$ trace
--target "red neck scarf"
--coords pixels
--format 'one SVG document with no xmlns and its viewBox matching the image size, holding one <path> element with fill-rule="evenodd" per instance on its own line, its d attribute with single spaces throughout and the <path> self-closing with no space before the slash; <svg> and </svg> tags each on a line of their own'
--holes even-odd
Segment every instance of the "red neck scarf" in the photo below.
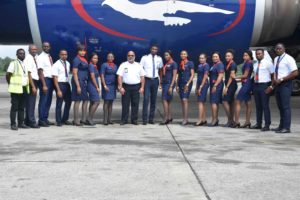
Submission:
<svg viewBox="0 0 300 200">
<path fill-rule="evenodd" d="M 93 65 L 96 70 L 98 70 L 98 66 L 95 64 L 92 63 L 92 62 L 89 64 Z"/>
<path fill-rule="evenodd" d="M 162 70 L 163 74 L 164 77 L 166 73 L 166 69 L 167 65 L 169 65 L 173 63 L 174 62 L 172 58 L 163 66 Z"/>
<path fill-rule="evenodd" d="M 112 62 L 107 62 L 108 66 L 112 68 L 116 67 L 114 66 L 116 65 Z"/>
<path fill-rule="evenodd" d="M 185 69 L 185 65 L 188 61 L 189 60 L 185 59 L 181 61 L 180 65 L 180 69 L 184 71 Z"/>
<path fill-rule="evenodd" d="M 85 57 L 83 56 L 77 55 L 77 58 L 81 60 L 83 62 L 88 63 Z"/>
<path fill-rule="evenodd" d="M 226 70 L 228 70 L 231 65 L 234 61 L 232 60 L 230 61 L 229 62 L 226 67 Z"/>
<path fill-rule="evenodd" d="M 215 63 L 214 63 L 213 67 L 215 67 L 220 63 L 222 62 L 219 61 Z"/>
</svg>

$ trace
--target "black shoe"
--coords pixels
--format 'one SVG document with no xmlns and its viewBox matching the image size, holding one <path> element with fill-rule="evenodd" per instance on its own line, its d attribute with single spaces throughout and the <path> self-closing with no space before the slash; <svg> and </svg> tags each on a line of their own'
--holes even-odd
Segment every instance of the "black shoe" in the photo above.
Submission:
<svg viewBox="0 0 300 200">
<path fill-rule="evenodd" d="M 232 122 L 228 122 L 224 125 L 222 126 L 225 127 L 229 127 L 227 128 L 232 127 L 233 123 Z"/>
<path fill-rule="evenodd" d="M 136 125 L 138 125 L 138 122 L 136 121 L 132 121 L 131 124 Z"/>
<path fill-rule="evenodd" d="M 49 127 L 49 125 L 45 122 L 40 121 L 38 124 L 40 127 Z"/>
<path fill-rule="evenodd" d="M 107 126 L 109 123 L 107 122 L 103 122 L 103 125 Z"/>
<path fill-rule="evenodd" d="M 27 129 L 31 128 L 30 127 L 24 124 L 20 124 L 22 125 L 18 125 L 18 128 Z"/>
<path fill-rule="evenodd" d="M 250 129 L 262 129 L 262 126 L 257 124 L 255 124 L 255 125 L 250 127 Z"/>
<path fill-rule="evenodd" d="M 155 124 L 153 120 L 149 120 L 149 124 L 155 125 L 153 124 Z"/>
<path fill-rule="evenodd" d="M 18 130 L 18 127 L 15 125 L 11 125 L 11 130 Z"/>
<path fill-rule="evenodd" d="M 165 121 L 160 123 L 160 125 L 167 125 L 169 122 L 169 120 L 165 120 Z"/>
<path fill-rule="evenodd" d="M 112 121 L 108 121 L 108 124 L 113 125 L 115 123 Z"/>
<path fill-rule="evenodd" d="M 147 122 L 143 121 L 142 125 L 143 123 L 143 125 L 147 125 Z"/>
<path fill-rule="evenodd" d="M 182 122 L 181 125 L 184 126 L 188 125 L 188 121 L 184 121 L 186 122 Z"/>
<path fill-rule="evenodd" d="M 120 125 L 125 125 L 129 122 L 126 121 L 121 121 Z"/>
<path fill-rule="evenodd" d="M 61 127 L 62 125 L 62 123 L 57 123 L 56 126 Z"/>
<path fill-rule="evenodd" d="M 207 124 L 207 121 L 202 121 L 199 123 L 195 123 L 194 126 L 203 126 Z"/>
<path fill-rule="evenodd" d="M 271 130 L 275 132 L 281 131 L 282 129 L 280 126 L 276 128 L 272 128 Z"/>
<path fill-rule="evenodd" d="M 173 118 L 169 119 L 168 118 L 168 123 L 172 123 L 173 122 Z"/>
<path fill-rule="evenodd" d="M 291 133 L 292 132 L 288 129 L 281 129 L 280 131 L 276 131 L 276 133 L 281 134 Z"/>
<path fill-rule="evenodd" d="M 64 121 L 63 123 L 62 121 L 62 124 L 67 125 L 72 125 L 72 123 L 68 121 Z"/>
<path fill-rule="evenodd" d="M 29 127 L 35 129 L 39 129 L 41 127 L 36 124 L 32 124 L 30 125 L 29 126 Z"/>
<path fill-rule="evenodd" d="M 241 127 L 239 122 L 237 123 L 234 122 L 231 126 L 231 128 L 240 128 Z"/>
<path fill-rule="evenodd" d="M 86 123 L 85 121 L 84 125 L 91 126 L 95 126 L 94 122 L 91 120 L 86 120 Z"/>
<path fill-rule="evenodd" d="M 219 120 L 218 120 L 214 123 L 212 123 L 207 126 L 209 127 L 215 127 L 219 125 Z"/>
<path fill-rule="evenodd" d="M 50 125 L 55 125 L 55 123 L 53 122 L 51 122 L 48 120 L 46 121 L 47 125 L 52 126 Z"/>
<path fill-rule="evenodd" d="M 244 125 L 240 126 L 240 128 L 251 128 L 251 123 L 245 123 Z"/>
<path fill-rule="evenodd" d="M 261 131 L 263 132 L 270 131 L 270 130 L 269 126 L 266 126 L 262 128 Z"/>
</svg>

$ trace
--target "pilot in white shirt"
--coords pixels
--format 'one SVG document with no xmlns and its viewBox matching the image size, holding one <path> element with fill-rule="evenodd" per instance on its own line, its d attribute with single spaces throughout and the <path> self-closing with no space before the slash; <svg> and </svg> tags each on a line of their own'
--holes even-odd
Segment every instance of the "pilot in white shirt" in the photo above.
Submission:
<svg viewBox="0 0 300 200">
<path fill-rule="evenodd" d="M 253 92 L 255 100 L 256 108 L 256 124 L 250 128 L 255 129 L 261 129 L 261 131 L 268 131 L 270 130 L 271 118 L 269 104 L 269 100 L 270 96 L 269 92 L 266 92 L 271 84 L 272 78 L 274 71 L 274 67 L 272 63 L 266 59 L 264 59 L 264 50 L 262 49 L 257 49 L 256 52 L 257 63 L 254 64 L 254 81 Z M 265 125 L 262 128 L 262 116 L 264 116 Z"/>
<path fill-rule="evenodd" d="M 158 51 L 158 47 L 156 45 L 152 45 L 150 49 L 150 54 L 143 56 L 140 62 L 145 71 L 145 88 L 144 92 L 143 109 L 142 116 L 143 120 L 143 124 L 145 125 L 149 122 L 150 124 L 154 124 L 154 119 L 156 107 L 156 100 L 159 83 L 159 71 L 163 66 L 163 62 L 161 57 L 157 55 Z M 148 116 L 149 104 L 149 100 L 150 102 L 150 111 Z"/>
<path fill-rule="evenodd" d="M 131 124 L 137 125 L 139 105 L 140 93 L 144 93 L 144 79 L 145 73 L 142 67 L 139 63 L 135 62 L 135 54 L 133 51 L 129 51 L 127 55 L 127 62 L 122 63 L 119 68 L 117 72 L 118 78 L 118 88 L 122 96 L 122 112 L 121 125 L 128 124 L 129 107 L 131 103 Z"/>
<path fill-rule="evenodd" d="M 280 122 L 278 127 L 272 130 L 278 133 L 290 133 L 291 121 L 291 114 L 290 99 L 292 91 L 292 80 L 297 77 L 298 73 L 298 69 L 294 58 L 289 55 L 285 52 L 285 45 L 280 43 L 276 45 L 275 51 L 277 55 L 274 61 L 275 70 L 273 86 L 275 90 L 275 95 L 277 103 L 278 108 L 280 112 Z"/>
<path fill-rule="evenodd" d="M 52 74 L 55 88 L 57 96 L 56 109 L 56 125 L 59 126 L 66 125 L 70 125 L 72 124 L 68 121 L 69 117 L 69 114 L 72 101 L 71 100 L 71 87 L 69 82 L 70 64 L 67 60 L 68 55 L 66 50 L 60 50 L 59 57 L 60 59 L 56 61 L 52 67 Z M 63 115 L 62 117 L 62 107 L 63 101 L 65 103 Z"/>
<path fill-rule="evenodd" d="M 50 107 L 51 107 L 52 97 L 54 86 L 53 87 L 52 69 L 53 61 L 51 55 L 49 54 L 50 52 L 51 47 L 49 42 L 43 42 L 42 46 L 43 52 L 38 56 L 37 63 L 39 72 L 39 79 L 40 77 L 39 84 L 40 95 L 39 106 L 39 126 L 46 127 L 50 125 L 54 125 L 54 123 L 49 121 L 48 119 Z"/>
<path fill-rule="evenodd" d="M 33 45 L 29 45 L 29 53 L 26 57 L 24 61 L 24 64 L 27 68 L 29 73 L 30 87 L 30 93 L 27 98 L 26 105 L 26 112 L 25 123 L 26 125 L 31 127 L 32 128 L 39 128 L 36 121 L 35 114 L 36 97 L 38 86 L 39 74 L 38 76 L 37 55 L 37 46 L 32 44 Z"/>
</svg>

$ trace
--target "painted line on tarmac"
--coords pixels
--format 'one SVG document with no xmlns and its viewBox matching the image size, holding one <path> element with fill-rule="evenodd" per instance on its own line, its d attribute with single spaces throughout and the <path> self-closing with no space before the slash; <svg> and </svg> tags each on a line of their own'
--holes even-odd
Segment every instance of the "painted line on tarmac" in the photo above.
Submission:
<svg viewBox="0 0 300 200">
<path fill-rule="evenodd" d="M 176 139 L 174 135 L 170 129 L 168 125 L 166 125 L 167 128 L 173 140 L 177 146 L 177 147 L 180 151 L 186 163 L 187 163 L 195 177 L 197 181 L 204 193 L 207 199 L 207 200 L 211 200 L 211 198 L 207 192 L 207 191 L 202 182 L 200 178 L 196 172 L 192 165 L 188 159 L 179 143 Z M 157 109 L 158 112 L 162 119 L 163 119 L 163 116 L 159 109 Z"/>
</svg>

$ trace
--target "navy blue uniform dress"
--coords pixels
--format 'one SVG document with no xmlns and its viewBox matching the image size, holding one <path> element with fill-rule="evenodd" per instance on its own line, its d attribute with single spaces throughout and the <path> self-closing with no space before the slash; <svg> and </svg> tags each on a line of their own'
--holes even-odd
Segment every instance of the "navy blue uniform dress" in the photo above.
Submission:
<svg viewBox="0 0 300 200">
<path fill-rule="evenodd" d="M 222 96 L 224 83 L 223 80 L 217 85 L 216 92 L 214 93 L 211 92 L 215 83 L 217 80 L 219 73 L 224 73 L 225 68 L 223 63 L 221 62 L 217 62 L 219 63 L 215 63 L 210 69 L 210 74 L 209 72 L 210 78 L 210 103 L 213 104 L 217 104 L 222 103 Z"/>
<path fill-rule="evenodd" d="M 99 94 L 97 90 L 97 89 L 94 85 L 91 78 L 91 76 L 89 73 L 89 78 L 88 79 L 87 85 L 89 96 L 89 100 L 93 102 L 101 101 L 100 100 Z M 89 72 L 90 73 L 94 73 L 95 77 L 98 87 L 99 87 L 99 74 L 97 65 L 89 64 Z"/>
<path fill-rule="evenodd" d="M 109 89 L 109 91 L 107 91 L 105 90 L 103 84 L 102 87 L 102 99 L 105 100 L 112 100 L 116 99 L 117 81 L 117 75 L 116 75 L 118 68 L 114 63 L 105 63 L 101 65 L 100 74 L 103 75 L 104 75 L 105 81 L 106 84 Z"/>
<path fill-rule="evenodd" d="M 223 96 L 223 101 L 225 101 L 231 104 L 232 103 L 234 102 L 236 90 L 237 90 L 237 83 L 235 79 L 232 79 L 232 81 L 229 87 L 228 86 L 227 94 Z M 225 88 L 229 80 L 231 72 L 234 71 L 235 71 L 235 74 L 237 70 L 237 66 L 235 62 L 228 63 L 225 70 Z"/>
<path fill-rule="evenodd" d="M 253 85 L 251 78 L 253 70 L 253 62 L 251 61 L 247 61 L 249 62 L 245 62 L 242 68 L 242 72 L 243 74 L 248 70 L 249 72 L 248 77 L 244 79 L 241 80 L 242 84 L 242 86 L 237 96 L 237 100 L 241 101 L 245 101 L 246 102 L 250 100 L 251 100 L 252 85 Z"/>
<path fill-rule="evenodd" d="M 194 69 L 194 63 L 191 61 L 187 61 L 184 67 L 180 66 L 178 71 L 179 75 L 178 79 L 179 93 L 181 99 L 187 99 L 189 98 L 193 83 L 192 81 L 189 85 L 188 92 L 185 93 L 184 90 L 184 88 L 189 80 L 191 75 L 191 69 Z"/>
<path fill-rule="evenodd" d="M 74 75 L 72 78 L 72 82 L 71 80 L 72 86 L 72 101 L 88 101 L 89 99 L 87 90 L 87 86 L 88 74 L 89 70 L 88 69 L 89 67 L 87 62 L 85 61 L 87 60 L 80 59 L 78 55 L 77 57 L 74 58 L 72 67 L 78 69 L 78 79 L 81 89 L 81 94 L 77 94 L 77 87 L 74 80 Z"/>
<path fill-rule="evenodd" d="M 173 76 L 173 71 L 178 69 L 178 67 L 177 63 L 173 61 L 172 63 L 168 63 L 163 67 L 162 72 L 162 81 L 161 79 L 162 87 L 162 99 L 167 101 L 171 101 L 173 97 L 173 91 L 172 89 L 172 94 L 169 94 L 168 91 L 172 82 Z M 173 88 L 174 90 L 175 84 L 175 83 L 174 83 Z"/>
<path fill-rule="evenodd" d="M 196 70 L 197 74 L 197 89 L 199 89 L 199 88 L 202 83 L 204 76 L 205 75 L 209 75 L 210 66 L 206 63 L 204 64 L 199 64 Z M 206 102 L 207 90 L 208 92 L 209 84 L 208 80 L 207 78 L 206 82 L 202 88 L 201 91 L 200 95 L 197 98 L 199 103 L 200 102 Z"/>
</svg>

